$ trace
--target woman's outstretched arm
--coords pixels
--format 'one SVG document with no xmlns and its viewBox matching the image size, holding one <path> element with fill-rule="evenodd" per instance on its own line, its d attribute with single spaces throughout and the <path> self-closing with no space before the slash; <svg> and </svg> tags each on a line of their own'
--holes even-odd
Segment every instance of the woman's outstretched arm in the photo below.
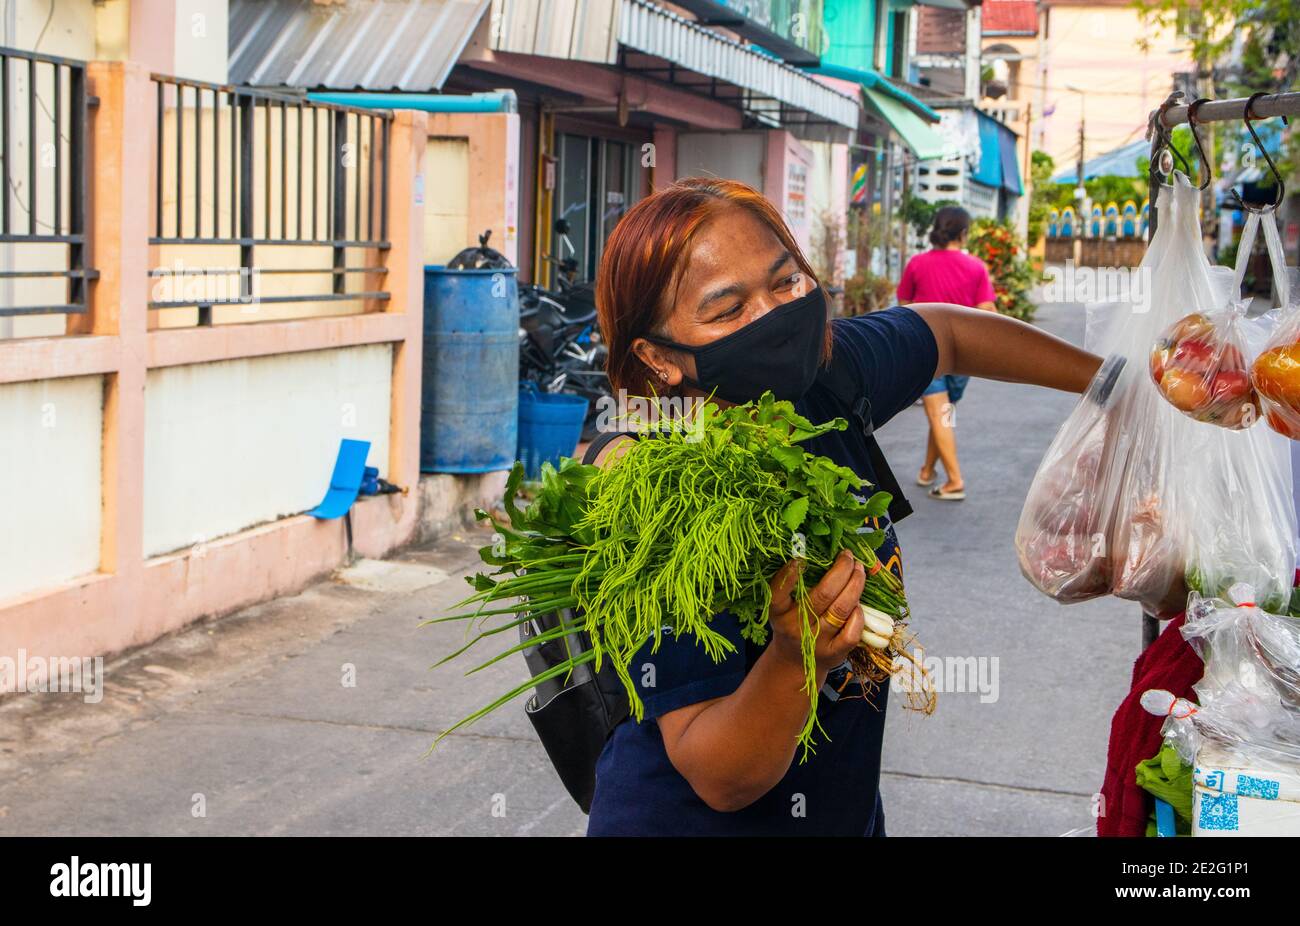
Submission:
<svg viewBox="0 0 1300 926">
<path fill-rule="evenodd" d="M 938 364 L 935 375 L 955 374 L 1038 385 L 1078 393 L 1084 392 L 1103 359 L 1032 325 L 999 314 L 943 303 L 915 303 L 910 306 L 927 322 L 935 337 L 938 348 Z"/>
</svg>

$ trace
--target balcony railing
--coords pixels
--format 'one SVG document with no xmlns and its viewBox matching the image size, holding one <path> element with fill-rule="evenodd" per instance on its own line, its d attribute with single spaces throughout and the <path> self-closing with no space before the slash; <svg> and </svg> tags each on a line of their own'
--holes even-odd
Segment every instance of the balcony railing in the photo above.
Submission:
<svg viewBox="0 0 1300 926">
<path fill-rule="evenodd" d="M 226 279 L 230 285 L 197 293 L 182 283 L 150 300 L 149 309 L 198 309 L 197 325 L 212 325 L 212 308 L 226 305 L 263 306 L 287 303 L 372 302 L 388 300 L 379 253 L 387 248 L 388 145 L 391 113 L 329 104 L 245 87 L 223 86 L 154 75 L 157 111 L 153 232 L 149 240 L 160 255 L 198 248 L 202 275 Z M 256 279 L 291 276 L 317 276 L 317 284 L 271 286 L 275 293 L 254 292 Z M 237 263 L 213 267 L 221 248 L 238 249 Z M 266 253 L 287 247 L 304 249 L 290 261 L 276 260 Z M 328 255 L 329 265 L 312 261 L 311 248 Z M 165 262 L 151 272 L 160 279 L 173 273 Z M 362 281 L 350 286 L 349 277 Z"/>
<path fill-rule="evenodd" d="M 23 315 L 81 314 L 87 312 L 87 282 L 96 275 L 86 264 L 86 246 L 89 110 L 84 62 L 0 46 L 0 205 L 0 319 Z M 8 333 L 0 326 L 0 337 Z"/>
</svg>

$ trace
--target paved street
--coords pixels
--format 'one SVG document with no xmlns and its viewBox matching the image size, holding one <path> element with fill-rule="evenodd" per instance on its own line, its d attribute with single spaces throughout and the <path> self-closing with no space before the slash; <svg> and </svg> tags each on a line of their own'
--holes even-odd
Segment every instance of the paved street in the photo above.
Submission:
<svg viewBox="0 0 1300 926">
<path fill-rule="evenodd" d="M 106 665 L 107 683 L 101 704 L 84 704 L 73 695 L 24 696 L 0 702 L 0 834 L 581 834 L 586 822 L 556 780 L 516 702 L 424 755 L 437 732 L 523 678 L 522 660 L 512 658 L 465 682 L 453 668 L 428 669 L 460 639 L 460 628 L 416 626 L 463 596 L 482 536 L 468 531 L 385 563 L 366 562 L 303 593 L 189 629 Z M 1012 545 L 1014 528 L 1033 469 L 1074 397 L 981 380 L 972 384 L 958 411 L 958 441 L 970 498 L 962 503 L 933 502 L 915 493 L 916 514 L 899 527 L 916 629 L 931 656 L 996 657 L 997 700 L 982 704 L 979 693 L 945 693 L 928 719 L 891 707 L 882 785 L 890 835 L 1057 834 L 1091 824 L 1090 801 L 1101 780 L 1110 712 L 1124 693 L 1141 634 L 1137 606 L 1108 599 L 1063 609 L 1037 594 L 1020 576 Z M 880 435 L 903 484 L 911 483 L 925 447 L 924 419 L 920 407 L 908 409 Z M 1043 327 L 1077 341 L 1083 333 L 1079 307 L 1048 306 L 1039 315 Z"/>
</svg>

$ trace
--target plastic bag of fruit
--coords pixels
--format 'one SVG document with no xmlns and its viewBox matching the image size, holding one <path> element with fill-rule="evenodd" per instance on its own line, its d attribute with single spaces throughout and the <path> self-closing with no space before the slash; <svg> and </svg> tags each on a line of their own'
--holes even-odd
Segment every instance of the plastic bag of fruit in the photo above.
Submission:
<svg viewBox="0 0 1300 926">
<path fill-rule="evenodd" d="M 1188 313 L 1160 334 L 1150 354 L 1150 373 L 1162 396 L 1178 409 L 1196 420 L 1232 429 L 1250 428 L 1260 417 L 1260 398 L 1252 382 L 1249 361 L 1251 357 L 1245 325 L 1248 302 L 1237 297 L 1258 228 L 1262 225 L 1284 306 L 1287 281 L 1280 271 L 1285 268 L 1280 240 L 1272 217 L 1249 212 L 1240 240 L 1236 272 L 1221 268 L 1229 283 L 1215 287 L 1213 311 Z"/>
<path fill-rule="evenodd" d="M 1252 587 L 1259 606 L 1272 613 L 1285 613 L 1290 599 L 1297 554 L 1292 462 L 1288 441 L 1269 428 L 1262 426 L 1233 428 L 1197 426 L 1181 462 L 1184 508 L 1189 529 L 1187 547 L 1187 585 L 1205 597 L 1224 597 L 1232 586 L 1243 583 Z M 1256 356 L 1278 327 L 1279 312 L 1274 311 L 1255 318 L 1238 317 L 1233 322 L 1247 363 Z M 1237 274 L 1224 267 L 1204 267 L 1220 302 L 1235 299 L 1251 241 L 1244 234 Z M 1275 279 L 1281 297 L 1298 290 L 1281 270 L 1285 265 L 1274 263 Z"/>
<path fill-rule="evenodd" d="M 1151 352 L 1150 373 L 1161 395 L 1177 409 L 1196 420 L 1232 429 L 1251 427 L 1260 417 L 1259 397 L 1251 383 L 1246 356 L 1245 334 L 1241 327 L 1247 304 L 1233 300 L 1221 311 L 1212 314 L 1194 313 L 1185 316 L 1161 334 Z"/>
<path fill-rule="evenodd" d="M 1144 285 L 1132 287 L 1127 302 L 1101 307 L 1094 350 L 1108 358 L 1049 446 L 1031 484 L 1017 528 L 1016 545 L 1022 572 L 1036 588 L 1063 604 L 1115 593 L 1142 601 L 1164 612 L 1185 598 L 1184 563 L 1174 507 L 1168 499 L 1177 489 L 1164 476 L 1172 464 L 1171 431 L 1194 424 L 1160 400 L 1146 382 L 1149 347 L 1157 333 L 1185 311 L 1186 304 L 1159 299 L 1157 286 L 1179 236 L 1176 219 L 1178 190 L 1166 187 L 1157 198 L 1159 225 L 1137 272 Z"/>
<path fill-rule="evenodd" d="M 1280 324 L 1251 366 L 1252 383 L 1258 394 L 1268 426 L 1290 440 L 1300 440 L 1300 292 L 1293 275 L 1288 275 L 1286 285 L 1277 287 L 1288 293 L 1281 303 L 1286 307 Z M 1264 221 L 1265 237 L 1275 269 L 1284 265 L 1280 253 L 1281 248 L 1275 224 L 1270 216 Z M 1272 257 L 1275 245 L 1279 252 L 1278 257 Z"/>
</svg>

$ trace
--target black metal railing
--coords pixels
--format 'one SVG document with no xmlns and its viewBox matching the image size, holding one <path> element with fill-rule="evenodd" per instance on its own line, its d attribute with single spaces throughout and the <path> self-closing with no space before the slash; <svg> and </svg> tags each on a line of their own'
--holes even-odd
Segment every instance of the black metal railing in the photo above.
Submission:
<svg viewBox="0 0 1300 926">
<path fill-rule="evenodd" d="M 0 46 L 0 228 L 0 317 L 87 312 L 87 282 L 97 274 L 86 265 L 89 109 L 84 62 Z M 52 300 L 44 298 L 52 286 L 30 281 L 61 280 L 62 286 Z"/>
<path fill-rule="evenodd" d="M 150 309 L 198 308 L 198 325 L 211 325 L 211 308 L 222 305 L 387 300 L 386 290 L 353 291 L 346 286 L 349 275 L 383 276 L 383 265 L 348 264 L 349 252 L 387 249 L 388 152 L 392 113 L 337 105 L 245 87 L 224 86 L 155 75 L 157 115 L 153 229 L 150 245 L 238 245 L 239 266 L 202 270 L 209 274 L 238 275 L 238 291 L 233 284 L 217 295 L 176 292 L 149 302 Z M 325 274 L 333 278 L 329 293 L 263 295 L 249 291 L 257 275 Z M 284 246 L 329 247 L 332 255 L 330 266 L 259 266 L 256 250 Z M 169 272 L 163 267 L 151 271 L 156 276 Z"/>
</svg>

